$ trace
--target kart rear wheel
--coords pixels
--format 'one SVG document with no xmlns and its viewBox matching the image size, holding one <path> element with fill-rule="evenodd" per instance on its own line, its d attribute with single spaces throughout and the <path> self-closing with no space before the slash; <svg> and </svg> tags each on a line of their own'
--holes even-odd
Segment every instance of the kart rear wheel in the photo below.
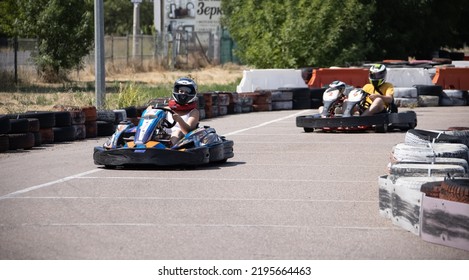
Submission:
<svg viewBox="0 0 469 280">
<path fill-rule="evenodd" d="M 314 128 L 304 127 L 304 132 L 309 133 L 314 132 Z"/>
<path fill-rule="evenodd" d="M 389 124 L 385 123 L 381 125 L 376 125 L 375 128 L 375 132 L 380 133 L 386 133 L 388 130 L 388 125 Z"/>
</svg>

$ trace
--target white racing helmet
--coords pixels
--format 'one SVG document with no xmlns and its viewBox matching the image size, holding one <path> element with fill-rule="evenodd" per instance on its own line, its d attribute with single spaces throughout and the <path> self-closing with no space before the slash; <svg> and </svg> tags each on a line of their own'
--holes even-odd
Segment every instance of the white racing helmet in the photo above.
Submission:
<svg viewBox="0 0 469 280">
<path fill-rule="evenodd" d="M 180 104 L 183 105 L 191 103 L 197 100 L 197 85 L 192 79 L 185 77 L 177 79 L 174 85 L 172 96 L 175 101 Z"/>
</svg>

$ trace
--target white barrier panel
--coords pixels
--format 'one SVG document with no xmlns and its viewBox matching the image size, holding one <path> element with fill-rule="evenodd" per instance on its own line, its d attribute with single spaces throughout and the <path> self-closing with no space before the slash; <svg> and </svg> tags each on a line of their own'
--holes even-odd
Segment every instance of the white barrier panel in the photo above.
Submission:
<svg viewBox="0 0 469 280">
<path fill-rule="evenodd" d="M 434 69 L 432 74 L 429 69 L 421 68 L 388 68 L 387 76 L 386 81 L 392 83 L 396 87 L 411 87 L 415 85 L 433 85 L 432 80 L 432 75 L 434 75 Z"/>
<path fill-rule="evenodd" d="M 454 65 L 456 67 L 469 67 L 469 61 L 452 61 L 452 65 Z"/>
<path fill-rule="evenodd" d="M 303 79 L 301 74 L 301 70 L 291 69 L 256 69 L 252 70 L 243 70 L 243 77 L 240 83 L 237 87 L 237 93 L 248 92 L 253 92 L 256 90 L 269 90 L 281 88 L 295 88 L 308 87 Z"/>
</svg>

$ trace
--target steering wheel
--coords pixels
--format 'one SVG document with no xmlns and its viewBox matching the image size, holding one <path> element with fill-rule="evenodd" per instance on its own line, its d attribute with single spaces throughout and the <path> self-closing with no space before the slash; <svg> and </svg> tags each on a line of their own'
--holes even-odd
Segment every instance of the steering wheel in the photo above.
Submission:
<svg viewBox="0 0 469 280">
<path fill-rule="evenodd" d="M 174 118 L 172 123 L 170 122 L 165 118 L 162 122 L 162 127 L 167 128 L 171 128 L 175 126 L 176 124 L 176 120 L 175 122 Z M 170 113 L 172 114 L 176 113 L 171 109 L 163 107 L 157 107 L 157 109 L 161 109 L 162 110 Z"/>
</svg>

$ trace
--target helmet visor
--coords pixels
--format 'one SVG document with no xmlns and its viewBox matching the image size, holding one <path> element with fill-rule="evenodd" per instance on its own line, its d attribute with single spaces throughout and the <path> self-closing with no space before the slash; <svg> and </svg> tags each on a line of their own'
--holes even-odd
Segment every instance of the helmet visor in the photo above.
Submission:
<svg viewBox="0 0 469 280">
<path fill-rule="evenodd" d="M 182 86 L 177 88 L 178 92 L 179 93 L 190 94 L 192 91 L 190 87 Z"/>
<path fill-rule="evenodd" d="M 371 80 L 378 80 L 385 79 L 386 73 L 385 71 L 380 71 L 382 72 L 370 72 L 370 75 L 369 76 Z"/>
</svg>

